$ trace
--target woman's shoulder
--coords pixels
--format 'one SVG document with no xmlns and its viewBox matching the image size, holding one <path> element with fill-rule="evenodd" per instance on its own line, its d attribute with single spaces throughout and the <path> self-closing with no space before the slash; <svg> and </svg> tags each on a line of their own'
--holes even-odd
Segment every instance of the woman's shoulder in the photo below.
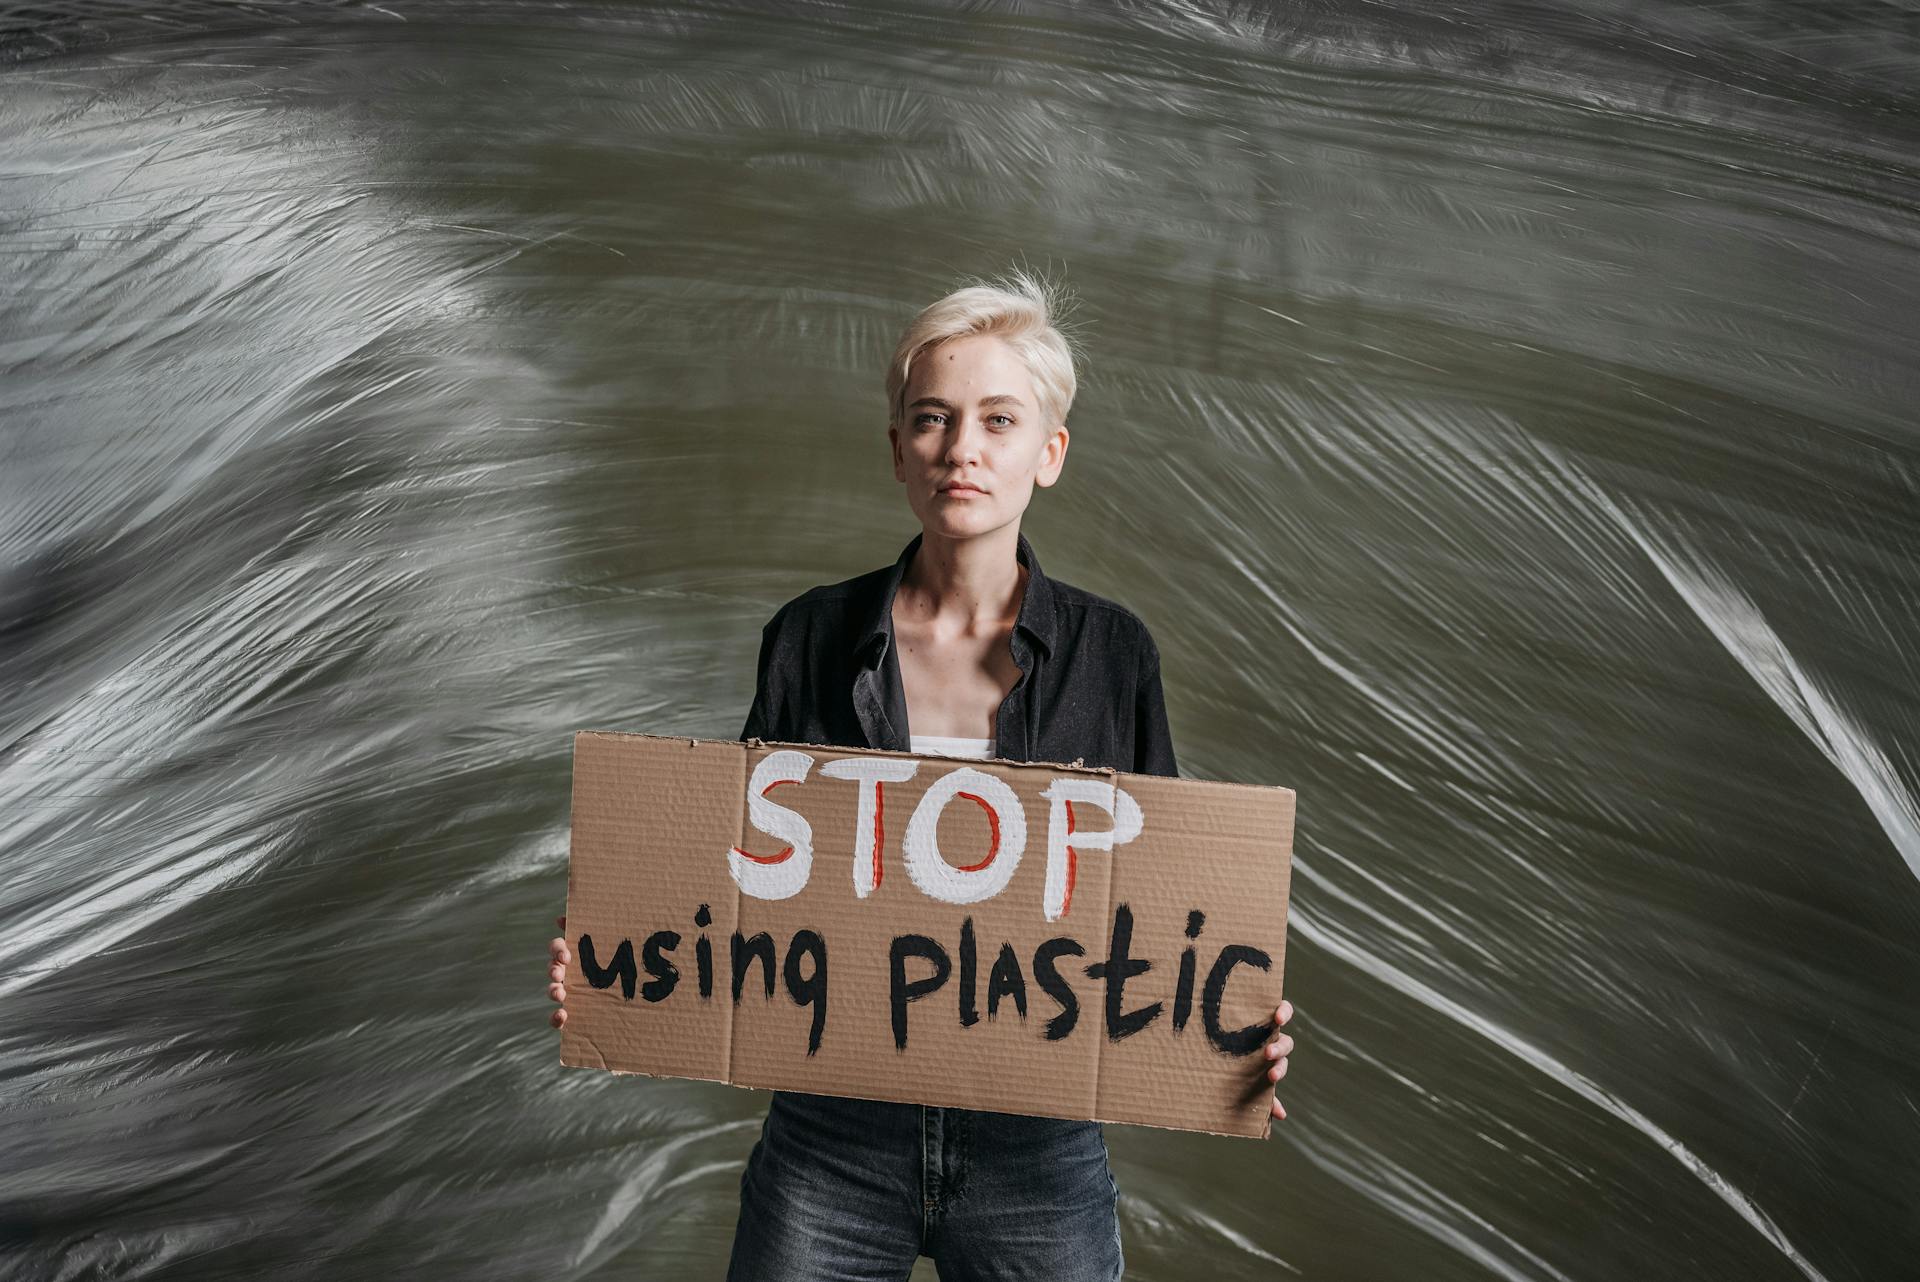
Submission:
<svg viewBox="0 0 1920 1282">
<path fill-rule="evenodd" d="M 1125 646 L 1130 646 L 1157 657 L 1157 648 L 1147 623 L 1139 613 L 1121 602 L 1059 579 L 1049 578 L 1052 604 L 1058 630 L 1082 643 L 1105 640 Z"/>
<path fill-rule="evenodd" d="M 1070 612 L 1091 614 L 1107 618 L 1111 622 L 1145 626 L 1141 616 L 1129 607 L 1115 600 L 1056 578 L 1049 580 L 1058 607 Z"/>
<path fill-rule="evenodd" d="M 777 607 L 763 629 L 774 634 L 797 626 L 811 630 L 824 626 L 847 626 L 873 612 L 875 599 L 883 589 L 890 567 L 881 567 L 837 582 L 812 586 Z"/>
</svg>

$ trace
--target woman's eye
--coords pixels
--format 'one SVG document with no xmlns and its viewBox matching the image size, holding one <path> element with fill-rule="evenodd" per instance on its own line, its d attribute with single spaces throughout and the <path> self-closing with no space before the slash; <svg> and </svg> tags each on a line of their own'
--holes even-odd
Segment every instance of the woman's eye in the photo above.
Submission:
<svg viewBox="0 0 1920 1282">
<path fill-rule="evenodd" d="M 1003 414 L 996 414 L 989 417 L 989 423 L 994 423 L 999 426 L 1011 426 L 1013 423 L 1011 416 Z"/>
<path fill-rule="evenodd" d="M 929 425 L 931 420 L 942 419 L 941 415 L 930 412 L 924 412 L 916 415 L 914 422 L 918 425 Z"/>
</svg>

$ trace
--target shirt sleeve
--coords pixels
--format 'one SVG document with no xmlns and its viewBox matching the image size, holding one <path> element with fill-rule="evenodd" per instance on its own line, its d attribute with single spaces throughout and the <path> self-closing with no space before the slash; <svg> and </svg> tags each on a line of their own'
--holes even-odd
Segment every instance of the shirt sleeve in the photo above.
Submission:
<svg viewBox="0 0 1920 1282">
<path fill-rule="evenodd" d="M 743 740 L 754 739 L 778 739 L 772 724 L 775 701 L 770 682 L 774 666 L 772 660 L 782 616 L 785 612 L 783 607 L 763 626 L 756 668 L 755 693 L 739 738 Z"/>
<path fill-rule="evenodd" d="M 1178 771 L 1163 695 L 1159 652 L 1151 636 L 1142 626 L 1142 657 L 1136 686 L 1133 773 L 1177 777 Z"/>
</svg>

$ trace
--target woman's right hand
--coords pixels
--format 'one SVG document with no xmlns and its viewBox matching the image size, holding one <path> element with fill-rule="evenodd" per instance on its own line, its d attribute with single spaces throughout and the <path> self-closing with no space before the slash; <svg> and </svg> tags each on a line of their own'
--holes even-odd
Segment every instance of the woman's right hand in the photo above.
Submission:
<svg viewBox="0 0 1920 1282">
<path fill-rule="evenodd" d="M 567 968 L 571 958 L 564 936 L 557 936 L 550 941 L 550 964 L 548 972 L 549 983 L 548 992 L 549 998 L 556 1003 L 564 1003 L 566 995 L 565 984 Z M 563 1027 L 568 1015 L 562 1005 L 551 1013 L 550 1022 L 555 1029 Z M 555 918 L 560 930 L 565 931 L 565 916 Z"/>
</svg>

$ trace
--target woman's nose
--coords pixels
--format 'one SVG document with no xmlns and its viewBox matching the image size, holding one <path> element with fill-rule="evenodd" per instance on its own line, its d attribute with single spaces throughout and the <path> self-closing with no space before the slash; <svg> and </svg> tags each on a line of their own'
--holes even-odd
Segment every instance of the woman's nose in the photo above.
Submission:
<svg viewBox="0 0 1920 1282">
<path fill-rule="evenodd" d="M 954 425 L 948 438 L 947 463 L 954 465 L 977 461 L 980 455 L 980 444 L 984 431 L 983 427 L 969 419 L 961 418 Z"/>
</svg>

